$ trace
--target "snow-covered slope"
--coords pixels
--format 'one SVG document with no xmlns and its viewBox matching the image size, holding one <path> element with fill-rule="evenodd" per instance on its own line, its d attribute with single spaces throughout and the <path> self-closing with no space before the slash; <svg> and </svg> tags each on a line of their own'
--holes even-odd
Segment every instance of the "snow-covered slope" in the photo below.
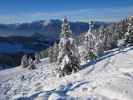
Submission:
<svg viewBox="0 0 133 100">
<path fill-rule="evenodd" d="M 39 64 L 35 70 L 22 69 L 21 67 L 0 71 L 0 100 L 133 100 L 133 52 L 132 48 L 127 48 L 123 51 L 125 52 L 120 52 L 116 49 L 111 50 L 106 52 L 104 56 L 99 59 L 95 65 L 92 65 L 88 60 L 88 64 L 82 65 L 82 69 L 78 72 L 61 78 L 57 77 L 56 76 L 55 71 L 54 73 L 55 66 L 54 64 L 50 64 L 48 63 L 48 59 L 43 59 L 41 64 Z"/>
</svg>

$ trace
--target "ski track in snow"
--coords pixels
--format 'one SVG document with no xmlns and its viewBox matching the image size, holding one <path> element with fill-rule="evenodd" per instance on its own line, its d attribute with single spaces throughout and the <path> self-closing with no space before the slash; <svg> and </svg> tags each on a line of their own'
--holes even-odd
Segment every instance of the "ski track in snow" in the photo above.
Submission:
<svg viewBox="0 0 133 100">
<path fill-rule="evenodd" d="M 96 64 L 90 65 L 92 64 L 86 64 L 84 68 L 78 72 L 61 78 L 57 77 L 54 71 L 55 69 L 55 64 L 50 64 L 48 63 L 48 59 L 42 59 L 41 63 L 37 65 L 37 69 L 33 70 L 24 69 L 19 66 L 18 67 L 0 71 L 0 100 L 133 100 L 133 51 L 131 46 L 130 48 L 126 48 L 123 52 L 120 52 L 116 49 L 111 50 L 107 52 L 104 56 L 99 59 Z"/>
</svg>

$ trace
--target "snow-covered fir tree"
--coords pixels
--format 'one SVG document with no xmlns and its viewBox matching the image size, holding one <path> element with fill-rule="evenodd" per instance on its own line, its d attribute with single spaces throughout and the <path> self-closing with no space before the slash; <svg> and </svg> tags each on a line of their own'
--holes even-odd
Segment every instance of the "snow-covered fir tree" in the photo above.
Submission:
<svg viewBox="0 0 133 100">
<path fill-rule="evenodd" d="M 72 37 L 72 32 L 71 32 L 69 23 L 66 17 L 63 20 L 62 29 L 61 36 L 62 36 L 59 43 L 59 54 L 58 56 L 57 67 L 58 65 L 57 69 L 59 73 L 59 76 L 63 76 L 67 74 L 72 74 L 70 73 L 78 71 L 80 67 L 80 63 L 78 49 L 76 45 L 75 41 Z"/>
<path fill-rule="evenodd" d="M 125 39 L 121 39 L 117 41 L 117 45 L 119 49 L 119 51 L 123 50 L 125 46 Z"/>
<path fill-rule="evenodd" d="M 41 53 L 37 52 L 35 54 L 35 64 L 37 64 L 41 62 L 40 59 L 40 54 Z"/>
<path fill-rule="evenodd" d="M 106 26 L 102 27 L 102 25 L 99 29 L 98 35 L 99 33 L 98 37 L 101 37 L 99 38 L 103 41 L 104 49 L 104 50 L 108 50 L 116 47 L 117 45 L 118 35 L 119 37 L 118 33 L 119 34 L 118 30 L 116 30 L 116 24 L 114 23 L 113 23 L 109 24 L 109 25 L 105 27 Z"/>
<path fill-rule="evenodd" d="M 116 27 L 117 30 L 119 35 L 119 39 L 124 39 L 125 38 L 125 34 L 127 31 L 127 19 L 123 19 L 118 23 L 117 24 L 118 27 Z"/>
<path fill-rule="evenodd" d="M 130 16 L 130 17 L 126 19 L 121 22 L 122 23 L 121 26 L 122 28 L 120 33 L 123 33 L 124 34 L 122 38 L 118 39 L 118 41 L 117 45 L 120 50 L 122 50 L 125 46 L 132 45 L 133 41 L 133 16 Z"/>
<path fill-rule="evenodd" d="M 125 35 L 126 39 L 127 42 L 131 44 L 133 43 L 133 16 L 130 16 L 128 19 L 128 24 L 127 31 Z"/>
<path fill-rule="evenodd" d="M 48 53 L 49 60 L 51 63 L 56 62 L 57 62 L 57 61 L 59 50 L 58 44 L 55 42 L 53 46 L 49 48 Z"/>
<path fill-rule="evenodd" d="M 29 66 L 28 57 L 25 53 L 25 56 L 24 54 L 21 60 L 21 65 L 24 69 L 25 68 Z"/>
<path fill-rule="evenodd" d="M 57 62 L 59 50 L 58 44 L 55 42 L 53 46 L 53 62 Z"/>
<path fill-rule="evenodd" d="M 96 41 L 95 46 L 95 53 L 97 57 L 99 57 L 103 55 L 104 51 L 104 43 L 102 34 L 100 34 Z"/>
<path fill-rule="evenodd" d="M 89 24 L 89 28 L 88 32 L 84 35 L 84 42 L 83 40 L 84 50 L 86 51 L 82 52 L 83 54 L 84 55 L 80 54 L 83 56 L 84 56 L 85 60 L 87 60 L 92 58 L 96 55 L 94 54 L 95 48 L 96 38 L 97 37 L 93 34 L 92 29 L 94 26 L 92 20 Z M 92 55 L 93 53 L 93 57 Z"/>
<path fill-rule="evenodd" d="M 36 64 L 32 58 L 30 56 L 28 59 L 29 66 L 28 64 L 28 69 L 36 69 L 35 63 Z"/>
<path fill-rule="evenodd" d="M 53 48 L 51 47 L 48 48 L 48 55 L 50 64 L 51 63 L 53 62 Z"/>
</svg>

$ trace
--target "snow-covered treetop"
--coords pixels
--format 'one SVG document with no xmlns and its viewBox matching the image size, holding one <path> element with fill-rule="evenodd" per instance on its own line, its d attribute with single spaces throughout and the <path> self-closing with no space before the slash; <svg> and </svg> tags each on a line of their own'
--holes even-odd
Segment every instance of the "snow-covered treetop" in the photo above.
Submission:
<svg viewBox="0 0 133 100">
<path fill-rule="evenodd" d="M 62 30 L 61 34 L 66 37 L 66 36 L 69 37 L 72 33 L 70 29 L 70 25 L 68 21 L 67 17 L 64 17 L 62 26 Z"/>
<path fill-rule="evenodd" d="M 129 16 L 128 20 L 129 19 L 131 21 L 133 21 L 133 16 Z"/>
<path fill-rule="evenodd" d="M 95 22 L 91 21 L 89 23 L 89 28 L 88 33 L 90 33 L 91 32 L 93 27 L 94 27 L 94 23 Z"/>
<path fill-rule="evenodd" d="M 93 39 L 94 41 L 95 37 L 93 33 L 92 32 L 92 28 L 94 27 L 94 23 L 95 22 L 91 21 L 89 23 L 89 29 L 87 33 L 86 35 L 85 33 L 85 37 L 88 39 L 86 40 L 90 39 L 88 40 L 92 39 L 91 40 Z"/>
</svg>

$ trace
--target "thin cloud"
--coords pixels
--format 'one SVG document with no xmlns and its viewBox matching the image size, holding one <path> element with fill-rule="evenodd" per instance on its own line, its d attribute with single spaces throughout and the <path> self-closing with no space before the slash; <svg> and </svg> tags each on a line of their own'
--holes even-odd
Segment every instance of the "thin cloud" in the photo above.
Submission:
<svg viewBox="0 0 133 100">
<path fill-rule="evenodd" d="M 89 9 L 80 9 L 68 11 L 52 12 L 41 12 L 25 13 L 27 14 L 23 13 L 14 15 L 1 15 L 0 18 L 0 23 L 10 23 L 21 22 L 19 23 L 24 22 L 29 22 L 37 20 L 41 20 L 46 19 L 46 20 L 51 19 L 59 19 L 65 17 L 63 16 L 67 16 L 71 19 L 70 20 L 76 21 L 77 20 L 92 20 L 109 21 L 117 21 L 123 18 L 124 17 L 128 16 L 133 15 L 133 7 L 123 7 L 119 8 L 105 8 Z"/>
</svg>

